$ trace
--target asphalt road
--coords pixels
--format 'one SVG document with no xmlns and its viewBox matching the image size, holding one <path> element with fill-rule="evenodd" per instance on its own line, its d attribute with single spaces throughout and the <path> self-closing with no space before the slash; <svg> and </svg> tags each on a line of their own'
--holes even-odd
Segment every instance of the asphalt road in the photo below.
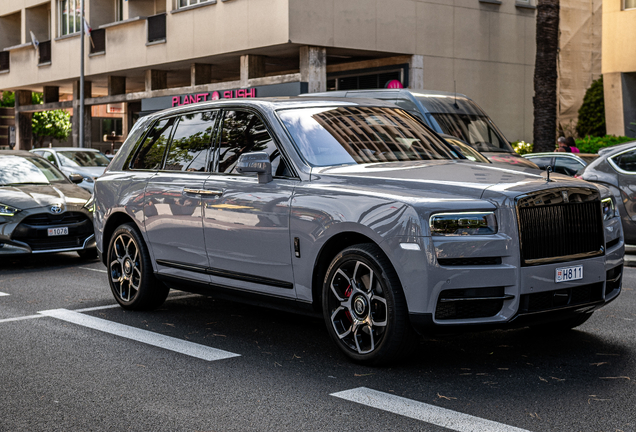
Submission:
<svg viewBox="0 0 636 432">
<path fill-rule="evenodd" d="M 525 329 L 421 339 L 411 358 L 392 368 L 373 368 L 356 365 L 346 360 L 332 343 L 321 320 L 174 291 L 162 308 L 152 312 L 127 312 L 116 306 L 109 290 L 104 266 L 96 261 L 81 261 L 71 253 L 0 260 L 0 431 L 412 431 L 636 431 L 636 268 L 626 268 L 622 295 L 577 330 L 561 335 L 543 336 Z"/>
</svg>

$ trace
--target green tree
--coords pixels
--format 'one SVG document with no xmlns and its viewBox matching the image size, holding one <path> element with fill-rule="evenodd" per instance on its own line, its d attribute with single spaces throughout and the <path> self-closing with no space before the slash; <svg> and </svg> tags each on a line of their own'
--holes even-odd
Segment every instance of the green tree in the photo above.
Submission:
<svg viewBox="0 0 636 432">
<path fill-rule="evenodd" d="M 15 96 L 13 92 L 9 91 L 3 91 L 2 94 L 2 98 L 0 98 L 0 107 L 13 107 L 15 103 Z"/>
<path fill-rule="evenodd" d="M 70 115 L 67 111 L 61 110 L 54 110 L 50 111 L 34 112 L 32 119 L 32 134 L 39 144 L 39 146 L 42 146 L 44 138 L 48 137 L 52 139 L 63 140 L 67 138 L 70 135 L 72 127 L 70 119 Z"/>
<path fill-rule="evenodd" d="M 602 77 L 597 80 L 593 81 L 591 85 L 586 92 L 582 105 L 578 113 L 578 122 L 576 128 L 577 132 L 580 137 L 592 136 L 597 137 L 601 137 L 606 135 L 605 111 L 604 106 L 604 99 L 603 80 Z"/>
</svg>

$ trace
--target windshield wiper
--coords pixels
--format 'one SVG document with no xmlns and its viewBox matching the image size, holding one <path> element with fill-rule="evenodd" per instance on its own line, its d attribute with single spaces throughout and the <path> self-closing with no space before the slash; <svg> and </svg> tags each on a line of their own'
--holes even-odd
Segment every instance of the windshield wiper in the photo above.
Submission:
<svg viewBox="0 0 636 432">
<path fill-rule="evenodd" d="M 23 182 L 21 183 L 13 183 L 1 184 L 0 186 L 12 186 L 31 185 L 50 185 L 50 183 L 36 182 Z"/>
</svg>

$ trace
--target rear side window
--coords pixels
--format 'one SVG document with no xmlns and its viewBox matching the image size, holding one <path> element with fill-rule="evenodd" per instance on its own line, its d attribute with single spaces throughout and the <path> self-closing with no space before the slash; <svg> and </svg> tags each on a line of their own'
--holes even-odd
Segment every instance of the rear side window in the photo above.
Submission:
<svg viewBox="0 0 636 432">
<path fill-rule="evenodd" d="M 151 127 L 131 165 L 131 169 L 148 170 L 157 170 L 161 168 L 166 147 L 168 143 L 176 118 L 171 118 L 158 121 Z"/>
<path fill-rule="evenodd" d="M 618 155 L 612 158 L 612 161 L 621 169 L 628 172 L 636 173 L 636 149 L 628 152 Z"/>
<path fill-rule="evenodd" d="M 213 134 L 217 111 L 194 113 L 181 116 L 177 125 L 166 159 L 165 170 L 176 171 L 201 172 L 207 171 L 206 164 Z"/>
<path fill-rule="evenodd" d="M 258 116 L 252 112 L 235 110 L 226 112 L 223 119 L 221 137 L 216 153 L 217 153 L 218 166 L 217 171 L 221 173 L 235 173 L 234 169 L 240 155 L 244 153 L 260 151 L 265 151 L 271 155 L 276 149 L 275 145 L 270 135 L 265 126 Z"/>
<path fill-rule="evenodd" d="M 533 157 L 528 159 L 533 162 L 542 169 L 544 169 L 548 166 L 553 164 L 552 163 L 553 158 L 551 157 Z"/>
<path fill-rule="evenodd" d="M 557 157 L 555 161 L 555 169 L 554 167 L 555 172 L 572 176 L 584 167 L 584 165 L 578 161 L 570 158 L 561 157 Z"/>
</svg>

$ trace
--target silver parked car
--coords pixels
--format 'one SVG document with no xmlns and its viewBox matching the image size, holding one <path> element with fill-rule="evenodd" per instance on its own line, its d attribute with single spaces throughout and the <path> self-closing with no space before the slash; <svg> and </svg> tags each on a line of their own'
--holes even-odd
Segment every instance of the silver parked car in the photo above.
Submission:
<svg viewBox="0 0 636 432">
<path fill-rule="evenodd" d="M 294 98 L 217 101 L 171 109 L 140 119 L 95 188 L 97 246 L 108 269 L 110 288 L 122 308 L 145 309 L 161 306 L 171 287 L 199 293 L 215 293 L 236 299 L 321 314 L 335 343 L 350 359 L 371 364 L 387 363 L 404 355 L 412 345 L 413 329 L 421 333 L 535 325 L 553 329 L 577 327 L 597 310 L 620 294 L 624 247 L 621 228 L 609 190 L 554 173 L 548 182 L 538 170 L 517 171 L 468 160 L 409 113 L 385 102 Z"/>
<path fill-rule="evenodd" d="M 622 221 L 625 239 L 628 245 L 636 245 L 636 140 L 625 144 L 604 148 L 599 151 L 599 157 L 591 163 L 579 174 L 581 178 L 606 187 L 612 192 Z"/>
<path fill-rule="evenodd" d="M 544 170 L 549 166 L 551 167 L 552 171 L 558 173 L 570 176 L 574 176 L 580 171 L 597 158 L 598 154 L 590 154 L 555 152 L 542 152 L 538 153 L 531 153 L 525 154 L 522 156 L 538 165 L 540 169 Z"/>
<path fill-rule="evenodd" d="M 76 251 L 83 258 L 96 257 L 93 223 L 93 202 L 91 194 L 73 183 L 83 181 L 80 176 L 72 176 L 72 181 L 45 159 L 26 151 L 0 151 L 0 256 L 7 255 Z"/>
<path fill-rule="evenodd" d="M 95 149 L 87 148 L 63 147 L 56 147 L 52 148 L 37 148 L 30 151 L 43 157 L 57 167 L 67 175 L 78 174 L 84 179 L 79 184 L 79 186 L 93 193 L 94 180 L 102 174 L 110 162 L 106 155 Z"/>
</svg>

